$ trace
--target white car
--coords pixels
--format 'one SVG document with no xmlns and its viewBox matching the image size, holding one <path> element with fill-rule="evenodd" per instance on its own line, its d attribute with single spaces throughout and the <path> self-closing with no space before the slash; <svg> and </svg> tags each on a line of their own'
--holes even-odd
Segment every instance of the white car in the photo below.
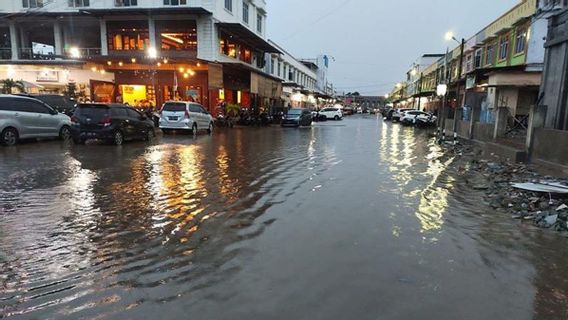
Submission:
<svg viewBox="0 0 568 320">
<path fill-rule="evenodd" d="M 419 123 L 417 122 L 428 123 L 435 122 L 437 119 L 437 117 L 429 113 L 424 112 L 416 110 L 410 110 L 412 111 L 408 111 L 404 112 L 402 118 L 400 118 L 400 123 L 411 125 Z"/>
<path fill-rule="evenodd" d="M 415 109 L 396 109 L 393 113 L 392 117 L 392 121 L 394 122 L 396 121 L 400 122 L 403 117 L 404 117 L 406 112 L 411 111 L 419 111 Z"/>
<path fill-rule="evenodd" d="M 326 117 L 329 120 L 340 120 L 343 118 L 343 114 L 340 108 L 335 107 L 331 107 L 329 108 L 325 108 L 319 111 L 319 115 L 322 116 L 322 115 Z"/>
<path fill-rule="evenodd" d="M 206 129 L 208 133 L 213 133 L 214 121 L 212 116 L 199 104 L 192 102 L 171 101 L 164 104 L 161 110 L 159 124 L 160 129 L 165 133 L 171 130 L 189 130 L 195 134 L 199 130 Z"/>
</svg>

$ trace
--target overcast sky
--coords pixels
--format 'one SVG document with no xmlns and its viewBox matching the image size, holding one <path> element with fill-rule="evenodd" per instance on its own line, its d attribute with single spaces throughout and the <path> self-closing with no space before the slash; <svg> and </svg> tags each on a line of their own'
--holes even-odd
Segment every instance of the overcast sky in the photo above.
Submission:
<svg viewBox="0 0 568 320">
<path fill-rule="evenodd" d="M 337 60 L 330 65 L 330 76 L 338 91 L 358 91 L 364 94 L 383 95 L 389 92 L 395 83 L 404 79 L 405 73 L 419 56 L 424 53 L 444 53 L 448 45 L 455 45 L 444 40 L 444 34 L 450 29 L 459 37 L 469 38 L 515 5 L 521 0 L 477 0 L 471 1 L 453 0 L 268 0 L 268 36 L 298 58 L 314 57 L 322 53 L 332 56 Z"/>
</svg>

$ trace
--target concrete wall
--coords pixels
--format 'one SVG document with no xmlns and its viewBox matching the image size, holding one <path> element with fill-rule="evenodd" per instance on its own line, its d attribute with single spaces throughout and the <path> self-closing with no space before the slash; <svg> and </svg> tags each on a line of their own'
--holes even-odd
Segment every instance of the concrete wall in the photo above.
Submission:
<svg viewBox="0 0 568 320">
<path fill-rule="evenodd" d="M 470 122 L 469 121 L 459 120 L 457 124 L 457 131 L 456 129 L 458 136 L 459 136 L 463 138 L 469 139 Z"/>
<path fill-rule="evenodd" d="M 565 166 L 568 166 L 568 131 L 549 129 L 537 129 L 535 132 L 535 141 L 533 149 L 533 159 L 542 160 Z"/>
<path fill-rule="evenodd" d="M 485 142 L 493 141 L 493 138 L 494 124 L 490 123 L 491 124 L 476 122 L 475 121 L 474 126 L 473 139 L 476 140 L 480 141 Z"/>
</svg>

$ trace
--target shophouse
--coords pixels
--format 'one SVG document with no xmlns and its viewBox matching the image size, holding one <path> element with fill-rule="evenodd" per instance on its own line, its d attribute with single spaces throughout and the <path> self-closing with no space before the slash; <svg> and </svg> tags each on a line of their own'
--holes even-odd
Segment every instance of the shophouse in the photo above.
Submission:
<svg viewBox="0 0 568 320">
<path fill-rule="evenodd" d="M 75 82 L 93 101 L 122 101 L 131 104 L 147 101 L 156 106 L 170 99 L 194 100 L 200 102 L 212 111 L 221 102 L 237 103 L 245 107 L 263 108 L 267 99 L 280 97 L 278 90 L 260 90 L 280 80 L 264 71 L 266 52 L 281 52 L 266 40 L 266 4 L 263 0 L 51 0 L 11 0 L 0 3 L 0 32 L 4 41 L 0 50 L 0 78 L 23 79 L 39 91 L 62 92 L 67 82 Z"/>
</svg>

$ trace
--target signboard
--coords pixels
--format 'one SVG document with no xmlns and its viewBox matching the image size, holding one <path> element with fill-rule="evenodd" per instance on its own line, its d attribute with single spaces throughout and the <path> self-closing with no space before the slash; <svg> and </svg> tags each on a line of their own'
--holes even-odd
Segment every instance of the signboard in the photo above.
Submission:
<svg viewBox="0 0 568 320">
<path fill-rule="evenodd" d="M 58 71 L 50 70 L 42 70 L 37 73 L 36 77 L 36 81 L 39 82 L 59 82 L 59 73 Z"/>
<path fill-rule="evenodd" d="M 208 74 L 208 78 L 209 88 L 214 89 L 220 89 L 224 88 L 223 79 L 223 69 L 222 65 L 211 63 L 209 63 L 208 66 L 209 70 Z"/>
</svg>

